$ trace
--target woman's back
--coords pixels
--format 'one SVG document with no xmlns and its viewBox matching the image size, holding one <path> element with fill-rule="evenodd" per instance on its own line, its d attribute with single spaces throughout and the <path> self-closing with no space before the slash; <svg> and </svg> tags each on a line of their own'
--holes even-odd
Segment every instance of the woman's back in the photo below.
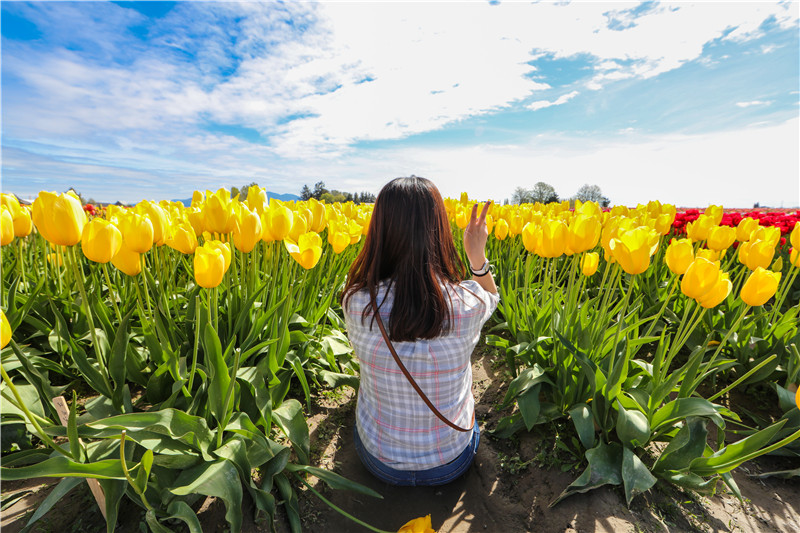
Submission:
<svg viewBox="0 0 800 533">
<path fill-rule="evenodd" d="M 345 314 L 348 334 L 361 365 L 361 378 L 357 414 L 358 429 L 366 450 L 386 464 L 398 470 L 418 470 L 445 464 L 458 456 L 470 440 L 472 434 L 454 430 L 435 417 L 407 380 L 394 360 L 377 326 L 370 317 L 362 320 L 362 314 L 370 299 L 368 290 L 362 290 L 353 294 L 347 303 Z M 449 300 L 449 323 L 445 325 L 444 334 L 432 339 L 419 339 L 413 342 L 393 342 L 396 352 L 419 386 L 442 414 L 456 425 L 469 427 L 473 417 L 474 402 L 471 391 L 472 377 L 470 357 L 479 339 L 481 328 L 497 306 L 498 296 L 485 291 L 475 281 L 469 280 L 456 284 L 444 283 L 442 287 Z M 386 292 L 387 282 L 380 282 L 377 298 L 383 322 L 388 325 L 394 297 L 394 289 Z"/>
</svg>

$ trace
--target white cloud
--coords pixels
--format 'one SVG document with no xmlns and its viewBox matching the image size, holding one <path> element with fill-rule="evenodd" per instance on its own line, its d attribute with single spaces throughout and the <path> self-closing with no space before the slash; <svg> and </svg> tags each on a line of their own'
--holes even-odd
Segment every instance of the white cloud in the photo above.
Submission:
<svg viewBox="0 0 800 533">
<path fill-rule="evenodd" d="M 573 91 L 563 95 L 553 101 L 543 100 L 535 101 L 528 105 L 526 107 L 532 110 L 536 110 L 552 106 L 561 105 L 567 102 L 579 94 L 579 91 Z"/>
<path fill-rule="evenodd" d="M 616 80 L 652 77 L 700 57 L 706 44 L 715 39 L 744 40 L 761 35 L 761 24 L 771 16 L 780 27 L 793 27 L 798 21 L 798 4 L 738 3 L 660 4 L 636 16 L 630 9 L 613 11 L 607 3 L 534 4 L 436 3 L 223 4 L 179 2 L 168 16 L 151 30 L 153 44 L 146 48 L 125 29 L 142 18 L 133 11 L 109 4 L 100 16 L 79 4 L 48 3 L 37 8 L 37 24 L 57 34 L 57 44 L 79 39 L 83 51 L 55 50 L 4 41 L 3 70 L 24 80 L 27 87 L 19 93 L 2 88 L 15 105 L 4 107 L 4 134 L 16 138 L 38 139 L 71 136 L 89 138 L 114 132 L 125 138 L 135 129 L 145 138 L 193 136 L 206 121 L 254 128 L 270 141 L 269 149 L 285 157 L 335 156 L 359 141 L 398 139 L 417 133 L 436 130 L 464 119 L 502 110 L 551 88 L 532 63 L 537 57 L 565 58 L 586 55 L 596 60 L 595 75 L 585 86 L 596 90 Z M 96 53 L 87 53 L 92 42 L 101 45 Z M 125 58 L 120 64 L 107 62 L 108 57 Z M 544 107 L 541 99 L 530 108 Z"/>
<path fill-rule="evenodd" d="M 737 102 L 735 105 L 741 108 L 745 108 L 755 106 L 769 106 L 774 102 L 771 100 L 767 101 L 753 100 L 754 101 L 749 101 Z"/>
</svg>

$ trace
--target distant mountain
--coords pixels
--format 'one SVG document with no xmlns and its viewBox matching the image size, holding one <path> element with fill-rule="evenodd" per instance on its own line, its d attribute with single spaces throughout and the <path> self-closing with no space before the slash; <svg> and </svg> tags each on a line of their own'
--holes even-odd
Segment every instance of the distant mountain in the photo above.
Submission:
<svg viewBox="0 0 800 533">
<path fill-rule="evenodd" d="M 267 191 L 268 198 L 274 198 L 281 201 L 287 201 L 300 200 L 300 196 L 295 194 L 287 193 L 283 194 Z M 175 199 L 171 201 L 175 202 L 179 202 L 183 203 L 187 207 L 191 205 L 191 198 L 186 199 Z"/>
</svg>

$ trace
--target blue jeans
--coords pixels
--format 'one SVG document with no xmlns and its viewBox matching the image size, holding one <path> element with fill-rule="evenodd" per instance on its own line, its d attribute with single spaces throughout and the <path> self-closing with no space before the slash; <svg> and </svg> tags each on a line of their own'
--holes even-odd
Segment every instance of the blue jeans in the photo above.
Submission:
<svg viewBox="0 0 800 533">
<path fill-rule="evenodd" d="M 476 421 L 472 434 L 472 438 L 469 444 L 457 458 L 447 464 L 425 470 L 413 471 L 395 469 L 388 466 L 372 455 L 365 449 L 360 437 L 356 426 L 354 426 L 354 440 L 356 451 L 361 461 L 368 471 L 379 479 L 389 484 L 397 486 L 428 486 L 443 485 L 453 481 L 465 473 L 472 463 L 477 452 L 480 439 L 480 431 Z"/>
</svg>

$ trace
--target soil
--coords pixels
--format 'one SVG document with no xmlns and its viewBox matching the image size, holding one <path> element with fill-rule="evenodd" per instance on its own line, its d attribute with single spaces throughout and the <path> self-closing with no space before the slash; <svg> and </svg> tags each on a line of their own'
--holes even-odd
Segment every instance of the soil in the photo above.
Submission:
<svg viewBox="0 0 800 533">
<path fill-rule="evenodd" d="M 784 458 L 765 457 L 744 464 L 733 473 L 744 498 L 743 504 L 720 484 L 716 496 L 702 497 L 660 482 L 648 493 L 635 497 L 629 509 L 620 487 L 605 487 L 567 498 L 553 508 L 549 505 L 585 468 L 567 425 L 551 424 L 511 439 L 495 440 L 488 433 L 509 410 L 500 409 L 508 377 L 500 355 L 484 345 L 473 354 L 474 389 L 477 417 L 482 432 L 480 447 L 474 464 L 464 477 L 444 487 L 395 488 L 376 479 L 363 468 L 353 448 L 353 431 L 356 399 L 351 390 L 325 391 L 317 397 L 309 416 L 313 463 L 371 488 L 383 496 L 382 500 L 330 488 L 312 478 L 308 481 L 332 503 L 376 528 L 395 532 L 410 519 L 430 514 L 434 529 L 440 533 L 493 532 L 591 533 L 610 532 L 800 532 L 800 479 L 754 478 L 750 474 L 800 467 Z M 81 485 L 35 525 L 32 532 L 105 531 L 105 524 L 86 484 Z M 56 483 L 52 480 L 32 480 L 2 484 L 4 506 L 9 495 L 26 495 L 2 511 L 2 532 L 17 533 Z M 340 515 L 303 487 L 297 487 L 304 532 L 362 533 L 370 530 Z M 197 509 L 205 532 L 227 531 L 222 502 L 209 498 Z M 138 532 L 143 519 L 142 510 L 126 500 L 120 510 L 117 532 Z M 243 533 L 270 532 L 270 526 L 263 520 L 253 521 L 253 505 L 245 494 Z M 290 531 L 280 506 L 275 528 L 280 533 Z"/>
</svg>

